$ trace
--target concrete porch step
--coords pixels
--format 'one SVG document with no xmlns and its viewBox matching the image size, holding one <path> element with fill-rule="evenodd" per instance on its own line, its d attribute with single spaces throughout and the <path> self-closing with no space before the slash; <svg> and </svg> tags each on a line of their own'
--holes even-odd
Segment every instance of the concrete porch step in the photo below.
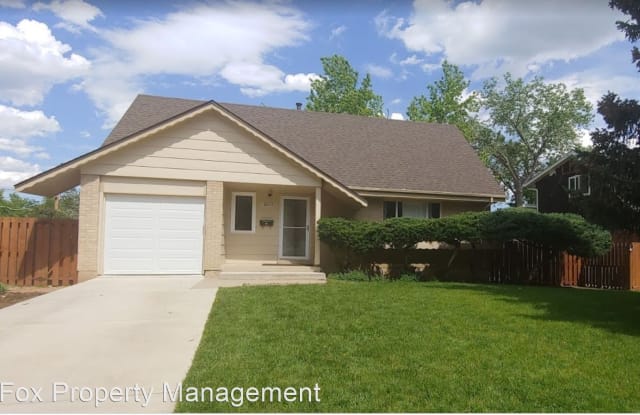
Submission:
<svg viewBox="0 0 640 415">
<path fill-rule="evenodd" d="M 321 284 L 326 283 L 326 273 L 309 271 L 303 272 L 281 271 L 270 272 L 260 271 L 247 271 L 243 272 L 235 271 L 222 271 L 219 275 L 213 278 L 221 286 L 250 285 L 266 285 L 277 284 L 281 285 L 290 284 Z"/>
<path fill-rule="evenodd" d="M 266 264 L 244 263 L 237 262 L 239 263 L 225 263 L 222 267 L 222 272 L 256 272 L 279 273 L 295 273 L 293 274 L 309 272 L 321 272 L 321 268 L 316 266 L 304 265 L 274 264 Z"/>
</svg>

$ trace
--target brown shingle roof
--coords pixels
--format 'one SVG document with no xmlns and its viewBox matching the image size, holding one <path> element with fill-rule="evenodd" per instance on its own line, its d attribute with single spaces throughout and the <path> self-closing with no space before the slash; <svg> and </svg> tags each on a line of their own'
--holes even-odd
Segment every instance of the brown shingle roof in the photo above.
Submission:
<svg viewBox="0 0 640 415">
<path fill-rule="evenodd" d="M 410 190 L 422 192 L 447 192 L 459 194 L 500 195 L 504 192 L 456 127 L 451 125 L 403 121 L 339 114 L 292 110 L 235 104 L 218 103 L 223 107 L 326 173 L 348 186 L 359 188 L 376 188 L 394 190 Z M 207 103 L 202 101 L 139 95 L 102 145 L 109 144 Z"/>
</svg>

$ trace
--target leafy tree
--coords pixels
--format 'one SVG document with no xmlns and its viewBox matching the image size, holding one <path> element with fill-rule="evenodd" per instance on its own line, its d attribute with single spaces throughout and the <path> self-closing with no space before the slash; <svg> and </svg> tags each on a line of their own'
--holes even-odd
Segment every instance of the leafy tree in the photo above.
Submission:
<svg viewBox="0 0 640 415">
<path fill-rule="evenodd" d="M 615 230 L 627 230 L 640 233 L 640 105 L 636 99 L 622 99 L 610 91 L 598 102 L 598 110 L 608 127 L 595 130 L 591 135 L 593 143 L 592 151 L 582 154 L 589 167 L 592 194 L 577 201 L 578 206 L 589 220 Z M 618 27 L 632 43 L 640 39 L 640 2 L 630 0 L 612 0 L 609 4 L 611 8 L 616 8 L 629 16 L 629 20 L 615 22 Z M 632 51 L 633 61 L 640 71 L 640 51 L 635 46 Z"/>
<path fill-rule="evenodd" d="M 38 205 L 37 201 L 21 197 L 15 193 L 11 193 L 7 198 L 0 188 L 0 216 L 25 217 L 31 216 L 34 208 Z"/>
<path fill-rule="evenodd" d="M 379 117 L 383 116 L 383 104 L 382 97 L 373 91 L 370 74 L 366 74 L 358 88 L 358 74 L 344 57 L 337 55 L 321 58 L 324 74 L 312 81 L 310 94 L 307 98 L 306 110 L 338 113 L 347 113 L 356 115 L 373 116 Z"/>
<path fill-rule="evenodd" d="M 22 197 L 15 193 L 10 194 L 7 199 L 0 189 L 0 216 L 27 217 L 50 218 L 77 218 L 79 209 L 79 193 L 77 189 L 73 189 L 64 193 L 59 196 L 58 209 L 55 208 L 55 199 L 51 197 L 44 198 L 40 201 Z"/>
<path fill-rule="evenodd" d="M 466 139 L 470 141 L 477 135 L 479 124 L 475 115 L 480 107 L 478 95 L 475 91 L 465 96 L 465 91 L 471 83 L 466 80 L 462 71 L 456 65 L 448 63 L 445 59 L 442 65 L 443 77 L 431 85 L 427 85 L 428 96 L 422 95 L 414 97 L 407 110 L 408 118 L 413 121 L 420 121 L 452 124 L 457 126 L 462 132 Z"/>
<path fill-rule="evenodd" d="M 478 137 L 473 143 L 481 157 L 496 176 L 513 194 L 516 208 L 524 204 L 524 184 L 557 158 L 578 146 L 577 128 L 587 126 L 592 119 L 592 107 L 586 99 L 582 89 L 568 90 L 564 84 L 547 84 L 538 76 L 528 83 L 520 79 L 514 79 L 507 73 L 504 77 L 505 85 L 501 88 L 495 78 L 486 82 L 481 94 L 482 104 L 487 111 L 490 119 L 486 128 L 481 129 Z"/>
<path fill-rule="evenodd" d="M 628 40 L 632 42 L 637 42 L 640 38 L 640 3 L 636 0 L 611 0 L 608 5 L 613 9 L 617 9 L 629 16 L 629 20 L 623 21 L 616 21 L 616 25 L 618 29 L 624 32 Z M 632 50 L 632 60 L 636 65 L 640 72 L 640 50 L 634 46 Z"/>
<path fill-rule="evenodd" d="M 602 98 L 598 104 L 598 111 L 604 118 L 608 128 L 596 129 L 591 135 L 593 146 L 591 151 L 583 154 L 589 167 L 591 194 L 582 198 L 577 202 L 584 215 L 592 221 L 612 229 L 624 229 L 637 232 L 640 230 L 640 106 L 637 100 L 623 100 L 613 93 L 609 93 Z"/>
</svg>

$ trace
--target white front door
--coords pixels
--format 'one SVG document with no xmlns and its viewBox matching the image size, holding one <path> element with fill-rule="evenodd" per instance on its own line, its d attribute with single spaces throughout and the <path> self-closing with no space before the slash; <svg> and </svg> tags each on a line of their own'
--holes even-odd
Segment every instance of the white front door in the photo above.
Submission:
<svg viewBox="0 0 640 415">
<path fill-rule="evenodd" d="M 281 205 L 281 220 L 280 245 L 280 257 L 286 259 L 308 259 L 309 243 L 309 199 L 301 197 L 283 197 Z"/>
<path fill-rule="evenodd" d="M 105 201 L 106 205 L 104 251 L 104 274 L 110 275 L 147 274 L 192 274 L 200 275 L 202 271 L 204 211 L 204 198 L 196 197 L 153 196 L 108 194 Z"/>
</svg>

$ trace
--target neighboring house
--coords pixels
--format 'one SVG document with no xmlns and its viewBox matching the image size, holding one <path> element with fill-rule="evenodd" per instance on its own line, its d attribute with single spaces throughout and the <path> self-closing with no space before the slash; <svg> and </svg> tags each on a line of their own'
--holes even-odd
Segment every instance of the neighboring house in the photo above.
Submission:
<svg viewBox="0 0 640 415">
<path fill-rule="evenodd" d="M 554 212 L 565 213 L 577 213 L 576 207 L 571 203 L 571 199 L 580 196 L 587 196 L 591 194 L 590 182 L 590 178 L 587 167 L 579 161 L 576 154 L 572 153 L 567 155 L 551 165 L 539 174 L 525 184 L 525 188 L 532 190 L 536 193 L 535 198 L 537 203 L 534 205 L 540 213 L 550 213 Z"/>
<path fill-rule="evenodd" d="M 139 95 L 101 147 L 17 184 L 16 191 L 52 196 L 80 184 L 78 267 L 80 281 L 103 274 L 216 274 L 238 264 L 261 271 L 265 264 L 298 264 L 330 266 L 332 254 L 316 240 L 316 220 L 330 215 L 372 220 L 398 216 L 438 217 L 471 210 L 486 210 L 492 202 L 504 200 L 504 192 L 455 126 L 409 122 L 365 117 Z"/>
</svg>

